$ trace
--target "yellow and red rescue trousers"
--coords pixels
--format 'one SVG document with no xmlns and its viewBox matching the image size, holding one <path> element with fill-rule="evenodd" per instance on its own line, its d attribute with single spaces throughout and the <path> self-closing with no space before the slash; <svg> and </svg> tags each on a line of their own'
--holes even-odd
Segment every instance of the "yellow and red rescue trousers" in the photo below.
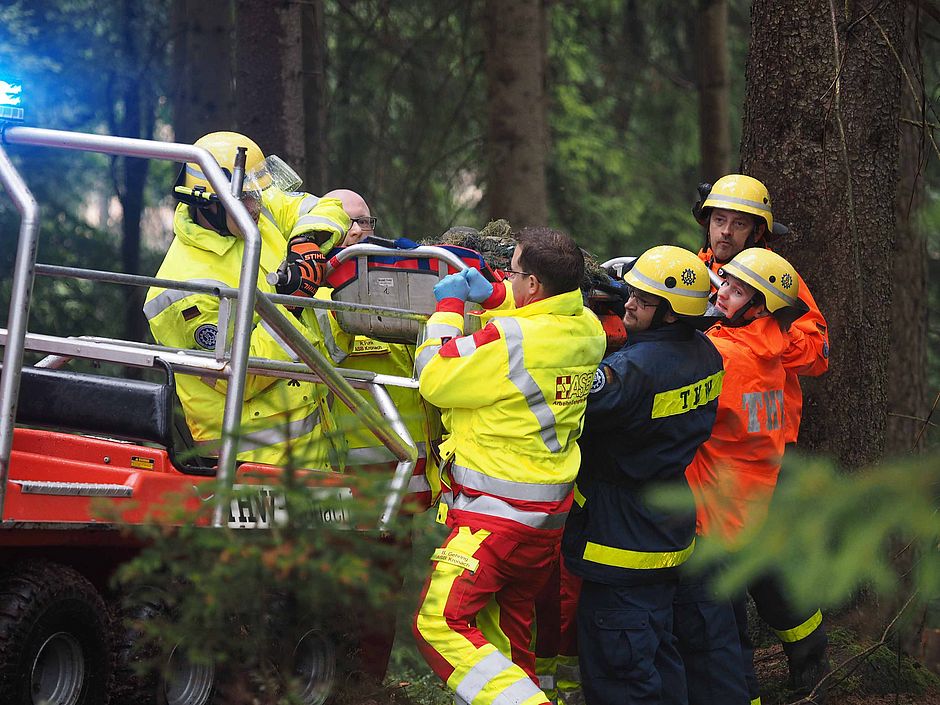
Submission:
<svg viewBox="0 0 940 705">
<path fill-rule="evenodd" d="M 329 399 L 324 385 L 250 374 L 246 379 L 238 459 L 282 465 L 321 466 L 329 461 L 330 447 L 322 432 L 324 423 L 329 423 Z M 174 238 L 156 277 L 226 287 L 238 287 L 244 244 L 244 239 L 203 228 L 193 221 L 189 206 L 180 203 L 174 217 Z M 143 309 L 155 340 L 160 344 L 184 349 L 215 350 L 218 337 L 228 332 L 219 330 L 219 299 L 209 294 L 153 287 L 148 292 Z M 272 187 L 264 191 L 262 213 L 258 224 L 262 243 L 257 290 L 275 293 L 264 277 L 277 269 L 286 254 L 285 233 L 309 228 L 324 231 L 327 238 L 341 237 L 351 222 L 337 199 L 294 198 L 298 209 L 306 200 L 312 211 L 300 216 L 298 211 L 281 226 L 273 218 L 290 210 L 282 202 L 289 198 Z M 221 427 L 227 387 L 225 380 L 176 375 L 177 388 L 194 441 L 206 456 L 216 455 L 221 441 Z M 320 351 L 337 363 L 341 362 L 353 340 L 344 334 L 328 312 L 305 309 L 299 320 L 279 306 L 290 322 Z M 287 361 L 297 359 L 277 334 L 256 315 L 250 341 L 249 355 Z"/>
<path fill-rule="evenodd" d="M 789 331 L 789 345 L 782 354 L 781 361 L 786 372 L 786 379 L 784 387 L 785 428 L 785 443 L 797 443 L 803 402 L 799 376 L 819 376 L 828 370 L 830 349 L 827 323 L 805 282 L 799 275 L 799 297 L 807 306 L 809 310 L 792 324 Z M 698 255 L 712 271 L 718 272 L 721 268 L 710 248 L 700 251 Z"/>
<path fill-rule="evenodd" d="M 581 677 L 578 663 L 576 611 L 582 580 L 567 569 L 564 559 L 560 558 L 553 572 L 536 599 L 535 608 L 536 612 L 535 635 L 536 672 L 541 686 L 550 696 L 555 695 L 560 705 L 580 692 Z"/>
<path fill-rule="evenodd" d="M 482 330 L 463 337 L 463 302 L 445 298 L 427 324 L 427 340 L 419 347 L 417 361 L 421 395 L 443 409 L 447 436 L 441 454 L 449 460 L 443 476 L 442 508 L 451 533 L 431 557 L 433 565 L 413 625 L 419 649 L 434 671 L 455 691 L 458 701 L 475 705 L 507 702 L 536 705 L 550 702 L 536 684 L 531 639 L 534 600 L 558 558 L 560 536 L 571 504 L 573 484 L 581 456 L 577 443 L 590 384 L 607 342 L 597 318 L 583 307 L 580 291 L 571 291 L 516 309 L 484 312 Z M 492 301 L 505 300 L 504 286 L 497 283 Z M 479 619 L 488 604 L 487 619 Z"/>
</svg>

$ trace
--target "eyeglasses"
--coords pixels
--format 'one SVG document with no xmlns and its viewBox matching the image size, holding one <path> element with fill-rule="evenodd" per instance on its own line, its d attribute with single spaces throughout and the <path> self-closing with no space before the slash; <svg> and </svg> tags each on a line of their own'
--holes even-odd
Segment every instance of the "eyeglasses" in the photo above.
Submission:
<svg viewBox="0 0 940 705">
<path fill-rule="evenodd" d="M 532 274 L 528 272 L 514 270 L 506 268 L 502 270 L 505 274 L 508 279 L 516 275 L 526 276 L 530 276 Z"/>
<path fill-rule="evenodd" d="M 628 302 L 631 298 L 636 301 L 638 306 L 645 309 L 656 307 L 659 305 L 660 301 L 651 302 L 640 297 L 636 288 L 630 287 L 629 289 L 630 295 L 627 300 Z"/>
<path fill-rule="evenodd" d="M 367 217 L 361 217 L 351 218 L 351 224 L 358 224 L 363 231 L 373 231 L 377 222 L 377 218 L 369 216 Z"/>
</svg>

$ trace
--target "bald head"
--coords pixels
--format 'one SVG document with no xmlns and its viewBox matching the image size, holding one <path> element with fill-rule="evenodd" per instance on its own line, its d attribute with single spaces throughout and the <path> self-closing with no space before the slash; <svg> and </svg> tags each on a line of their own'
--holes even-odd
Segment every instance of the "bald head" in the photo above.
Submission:
<svg viewBox="0 0 940 705">
<path fill-rule="evenodd" d="M 350 189 L 335 189 L 323 195 L 324 198 L 335 198 L 340 200 L 344 210 L 351 219 L 364 218 L 372 215 L 368 205 L 362 196 Z M 355 244 L 371 234 L 372 230 L 363 230 L 362 226 L 354 220 L 342 243 L 342 247 Z"/>
</svg>

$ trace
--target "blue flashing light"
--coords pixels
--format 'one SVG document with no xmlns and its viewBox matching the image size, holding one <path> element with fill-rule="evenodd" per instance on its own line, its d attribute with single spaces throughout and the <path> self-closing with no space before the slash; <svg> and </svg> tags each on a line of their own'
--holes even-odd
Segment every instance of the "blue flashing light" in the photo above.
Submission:
<svg viewBox="0 0 940 705">
<path fill-rule="evenodd" d="M 23 100 L 23 87 L 21 81 L 10 79 L 0 78 L 0 122 L 5 121 L 22 121 L 24 118 L 24 109 L 21 105 Z"/>
</svg>

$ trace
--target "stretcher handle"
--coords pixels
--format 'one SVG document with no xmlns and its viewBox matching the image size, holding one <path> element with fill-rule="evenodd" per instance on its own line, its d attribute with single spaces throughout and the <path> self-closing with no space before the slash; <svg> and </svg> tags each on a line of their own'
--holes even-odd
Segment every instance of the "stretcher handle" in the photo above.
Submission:
<svg viewBox="0 0 940 705">
<path fill-rule="evenodd" d="M 360 256 L 394 256 L 408 258 L 416 258 L 441 260 L 458 271 L 470 268 L 457 255 L 441 247 L 435 246 L 421 246 L 410 249 L 389 248 L 372 244 L 355 244 L 342 249 L 330 258 L 327 264 L 326 272 L 327 276 L 340 264 L 347 260 Z"/>
</svg>

